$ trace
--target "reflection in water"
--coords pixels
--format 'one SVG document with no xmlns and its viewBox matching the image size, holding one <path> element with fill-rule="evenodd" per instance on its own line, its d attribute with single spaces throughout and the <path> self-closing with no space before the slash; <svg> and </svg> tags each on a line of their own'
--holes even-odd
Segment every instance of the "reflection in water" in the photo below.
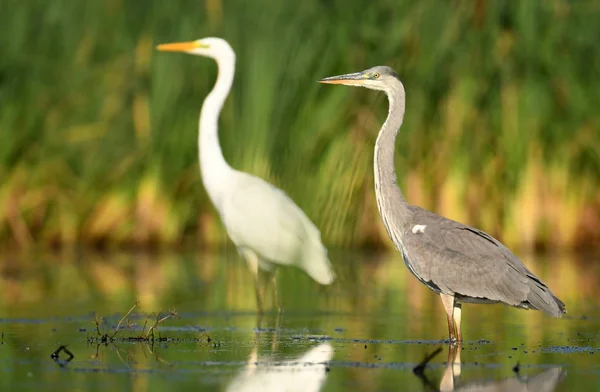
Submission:
<svg viewBox="0 0 600 392">
<path fill-rule="evenodd" d="M 555 390 L 566 374 L 566 371 L 559 367 L 553 367 L 533 376 L 520 376 L 518 367 L 515 369 L 516 375 L 513 377 L 500 380 L 480 380 L 461 383 L 461 368 L 460 353 L 462 348 L 460 344 L 454 344 L 449 347 L 448 361 L 438 388 L 425 374 L 422 369 L 415 369 L 415 373 L 423 382 L 427 390 L 444 392 L 459 391 L 486 392 L 498 392 L 502 391 L 513 392 L 550 392 Z M 430 356 L 427 361 L 432 360 Z M 425 363 L 419 366 L 424 367 Z"/>
<path fill-rule="evenodd" d="M 254 346 L 246 367 L 227 387 L 227 391 L 231 392 L 254 391 L 303 391 L 307 392 L 320 391 L 326 380 L 328 372 L 327 363 L 333 356 L 334 351 L 331 345 L 327 343 L 323 343 L 309 350 L 299 358 L 282 361 L 270 361 L 258 362 L 257 347 Z"/>
<path fill-rule="evenodd" d="M 519 375 L 509 378 L 501 380 L 481 381 L 475 381 L 454 387 L 450 388 L 440 385 L 440 391 L 461 391 L 484 392 L 506 391 L 507 392 L 523 392 L 527 391 L 534 392 L 549 392 L 554 391 L 566 373 L 561 367 L 554 367 L 546 370 L 531 377 L 527 376 L 520 377 Z"/>
<path fill-rule="evenodd" d="M 204 301 L 213 309 L 248 309 L 254 311 L 254 283 L 247 273 L 247 267 L 240 263 L 234 250 L 230 249 L 219 253 L 118 253 L 114 254 L 80 253 L 45 254 L 40 256 L 6 254 L 0 257 L 0 305 L 9 306 L 26 303 L 35 303 L 47 298 L 62 299 L 99 297 L 139 299 L 143 307 L 174 306 L 164 302 L 192 294 Z M 406 309 L 408 313 L 417 315 L 430 312 L 437 321 L 446 321 L 436 313 L 442 306 L 432 302 L 433 296 L 408 274 L 401 259 L 394 254 L 361 254 L 356 252 L 332 250 L 332 257 L 346 261 L 339 266 L 339 278 L 330 290 L 324 290 L 296 272 L 281 271 L 280 293 L 289 304 L 290 311 L 295 309 L 303 297 L 297 293 L 319 293 L 318 298 L 309 298 L 311 310 L 364 311 L 371 312 L 384 304 L 385 309 Z M 550 259 L 526 256 L 521 257 L 526 264 L 540 273 L 544 280 L 566 296 L 565 301 L 574 305 L 570 315 L 576 314 L 578 305 L 599 296 L 600 263 L 583 264 L 585 260 L 596 260 L 592 257 L 566 255 Z M 469 314 L 467 329 L 476 324 L 479 313 L 506 313 L 499 306 L 490 311 L 478 305 L 469 305 L 478 311 Z M 543 318 L 523 312 L 514 315 L 511 309 L 510 318 L 536 321 Z M 440 327 L 438 336 L 442 337 L 446 330 Z M 413 338 L 427 338 L 418 334 Z M 418 316 L 413 323 L 421 321 Z M 576 273 L 585 270 L 585 275 Z"/>
</svg>

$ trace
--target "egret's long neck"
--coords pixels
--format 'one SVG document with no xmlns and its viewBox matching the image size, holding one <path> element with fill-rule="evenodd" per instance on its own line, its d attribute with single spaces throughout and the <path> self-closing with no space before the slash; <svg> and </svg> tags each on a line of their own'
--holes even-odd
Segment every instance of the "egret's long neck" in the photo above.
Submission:
<svg viewBox="0 0 600 392">
<path fill-rule="evenodd" d="M 408 224 L 409 214 L 408 205 L 397 183 L 394 164 L 395 139 L 402 124 L 405 110 L 405 95 L 404 88 L 401 82 L 397 80 L 397 85 L 386 92 L 389 100 L 389 111 L 388 116 L 380 131 L 375 145 L 374 164 L 375 186 L 378 209 L 388 233 L 394 242 L 401 241 L 403 232 Z"/>
<path fill-rule="evenodd" d="M 221 196 L 224 186 L 234 171 L 224 159 L 218 137 L 218 121 L 220 112 L 232 86 L 235 69 L 235 55 L 232 50 L 231 53 L 225 53 L 216 59 L 218 67 L 218 78 L 212 90 L 203 103 L 199 123 L 199 136 L 198 141 L 200 166 L 203 182 L 208 194 L 216 208 L 220 209 Z"/>
</svg>

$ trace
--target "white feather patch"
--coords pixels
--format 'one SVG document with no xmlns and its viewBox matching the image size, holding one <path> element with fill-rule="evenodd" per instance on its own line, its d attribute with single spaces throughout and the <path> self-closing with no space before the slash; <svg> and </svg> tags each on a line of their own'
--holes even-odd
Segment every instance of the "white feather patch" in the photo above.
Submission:
<svg viewBox="0 0 600 392">
<path fill-rule="evenodd" d="M 415 225 L 414 227 L 413 225 L 412 232 L 413 234 L 424 233 L 425 229 L 426 229 L 427 225 Z"/>
</svg>

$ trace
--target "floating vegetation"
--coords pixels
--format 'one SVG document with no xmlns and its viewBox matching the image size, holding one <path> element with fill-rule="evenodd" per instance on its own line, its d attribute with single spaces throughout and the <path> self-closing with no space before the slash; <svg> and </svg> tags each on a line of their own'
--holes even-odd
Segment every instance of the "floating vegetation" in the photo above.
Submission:
<svg viewBox="0 0 600 392">
<path fill-rule="evenodd" d="M 135 302 L 132 306 L 119 321 L 113 330 L 106 332 L 104 318 L 97 315 L 93 321 L 96 331 L 96 335 L 87 337 L 88 343 L 103 344 L 129 342 L 141 342 L 145 343 L 168 342 L 172 343 L 183 342 L 195 342 L 210 345 L 215 348 L 220 346 L 220 342 L 214 339 L 208 334 L 203 332 L 199 337 L 186 339 L 165 336 L 160 333 L 159 327 L 168 320 L 177 317 L 177 312 L 173 309 L 166 312 L 153 313 L 137 316 L 144 319 L 144 323 L 140 330 L 137 324 L 129 318 L 135 310 L 139 308 L 139 302 Z M 128 335 L 124 334 L 127 330 L 131 333 Z"/>
</svg>

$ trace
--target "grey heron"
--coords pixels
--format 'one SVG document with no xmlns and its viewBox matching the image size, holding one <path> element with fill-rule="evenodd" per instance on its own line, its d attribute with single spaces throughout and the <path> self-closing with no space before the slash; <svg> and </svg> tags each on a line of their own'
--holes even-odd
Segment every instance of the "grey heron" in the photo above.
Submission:
<svg viewBox="0 0 600 392">
<path fill-rule="evenodd" d="M 559 367 L 550 368 L 534 376 L 520 375 L 518 362 L 512 371 L 517 374 L 513 377 L 500 380 L 479 380 L 463 383 L 461 379 L 462 373 L 462 365 L 460 359 L 460 344 L 449 346 L 449 359 L 438 387 L 432 383 L 425 373 L 427 364 L 443 349 L 439 348 L 425 358 L 420 364 L 413 368 L 413 372 L 417 377 L 423 381 L 426 390 L 430 390 L 443 392 L 458 391 L 485 392 L 508 391 L 514 392 L 519 391 L 525 392 L 530 391 L 540 392 L 545 391 L 550 392 L 555 390 L 558 385 L 564 378 L 567 372 Z"/>
<path fill-rule="evenodd" d="M 299 267 L 320 284 L 327 285 L 333 282 L 335 277 L 318 229 L 304 213 L 284 192 L 259 178 L 232 168 L 225 160 L 219 143 L 218 132 L 218 118 L 233 83 L 235 68 L 235 53 L 226 40 L 210 37 L 189 42 L 162 44 L 156 48 L 161 51 L 182 52 L 214 59 L 218 66 L 218 76 L 215 85 L 204 101 L 200 114 L 198 143 L 200 167 L 203 183 L 210 199 L 218 212 L 229 236 L 247 262 L 254 275 L 257 306 L 260 314 L 263 310 L 260 288 L 259 269 L 272 272 L 273 287 L 278 310 L 281 310 L 277 291 L 275 267 L 283 265 Z"/>
<path fill-rule="evenodd" d="M 511 251 L 495 238 L 476 228 L 451 220 L 419 207 L 408 204 L 396 182 L 394 163 L 395 139 L 402 124 L 405 112 L 405 89 L 396 72 L 388 66 L 377 66 L 361 72 L 329 77 L 320 80 L 321 83 L 357 86 L 385 92 L 389 101 L 389 109 L 387 118 L 379 132 L 375 145 L 374 158 L 375 191 L 378 208 L 385 227 L 396 248 L 400 252 L 407 267 L 422 283 L 440 295 L 447 317 L 450 341 L 461 341 L 461 303 L 502 303 L 520 308 L 540 310 L 554 317 L 561 317 L 566 311 L 565 304 L 553 294 L 549 287 L 533 274 Z"/>
</svg>

